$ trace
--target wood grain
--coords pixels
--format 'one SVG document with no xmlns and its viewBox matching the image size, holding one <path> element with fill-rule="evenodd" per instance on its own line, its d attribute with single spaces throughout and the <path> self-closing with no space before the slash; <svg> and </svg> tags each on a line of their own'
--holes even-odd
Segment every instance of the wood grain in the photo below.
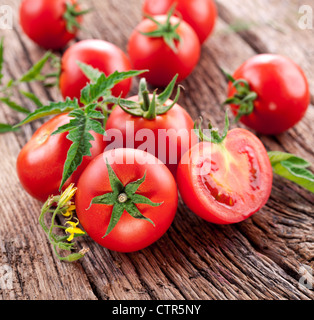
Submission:
<svg viewBox="0 0 314 320">
<path fill-rule="evenodd" d="M 125 254 L 109 251 L 101 247 L 88 238 L 79 242 L 79 248 L 87 247 L 91 250 L 84 259 L 73 264 L 59 262 L 54 256 L 51 248 L 37 221 L 40 212 L 41 204 L 29 197 L 19 184 L 15 169 L 17 154 L 41 122 L 25 126 L 19 133 L 11 133 L 0 136 L 0 267 L 9 265 L 13 273 L 13 287 L 8 289 L 0 288 L 0 300 L 133 300 L 179 300 L 244 300 L 275 299 L 310 300 L 314 298 L 313 292 L 300 283 L 300 269 L 303 265 L 314 268 L 314 202 L 313 195 L 291 183 L 275 177 L 271 198 L 266 206 L 251 218 L 240 224 L 229 226 L 216 226 L 203 221 L 190 212 L 181 200 L 175 221 L 165 236 L 152 246 L 140 252 Z M 222 126 L 224 117 L 219 105 L 225 99 L 227 84 L 220 68 L 232 72 L 245 60 L 257 53 L 272 52 L 287 55 L 300 64 L 307 74 L 313 96 L 314 90 L 314 72 L 313 30 L 300 30 L 297 25 L 300 1 L 260 0 L 218 0 L 219 17 L 215 32 L 203 47 L 200 63 L 189 78 L 182 83 L 185 89 L 179 101 L 195 119 L 201 115 L 215 125 Z M 90 0 L 89 5 L 96 9 L 85 18 L 85 27 L 76 40 L 95 38 L 110 41 L 126 51 L 128 38 L 132 30 L 141 19 L 141 2 L 137 0 L 114 0 L 102 1 Z M 13 30 L 0 30 L 5 37 L 5 79 L 19 77 L 45 53 L 29 40 L 23 33 L 18 23 L 18 1 L 6 0 L 15 12 Z M 312 104 L 303 121 L 287 132 L 275 137 L 259 136 L 268 150 L 281 150 L 299 155 L 314 163 L 314 137 L 313 133 L 314 111 Z M 24 87 L 40 96 L 43 101 L 62 99 L 57 89 L 49 90 L 35 84 Z M 22 117 L 0 105 L 0 121 L 12 123 L 19 121 Z M 135 79 L 130 95 L 136 93 L 139 79 Z M 18 101 L 24 106 L 31 107 L 23 97 L 17 96 Z M 233 32 L 234 28 L 242 25 L 241 32 Z M 314 1 L 307 1 L 309 5 L 314 5 Z"/>
</svg>

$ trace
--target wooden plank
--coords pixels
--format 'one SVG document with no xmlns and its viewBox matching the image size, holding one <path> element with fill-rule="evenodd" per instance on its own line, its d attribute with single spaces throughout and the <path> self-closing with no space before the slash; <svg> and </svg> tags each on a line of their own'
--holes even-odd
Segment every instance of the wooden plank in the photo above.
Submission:
<svg viewBox="0 0 314 320">
<path fill-rule="evenodd" d="M 272 194 L 269 202 L 261 211 L 245 222 L 232 226 L 216 226 L 203 221 L 190 212 L 181 200 L 174 224 L 163 238 L 145 250 L 130 254 L 111 252 L 101 247 L 88 238 L 79 242 L 79 248 L 87 247 L 91 250 L 84 259 L 74 264 L 62 263 L 56 260 L 42 230 L 37 221 L 41 205 L 26 194 L 20 186 L 15 170 L 16 158 L 20 150 L 41 122 L 26 126 L 19 132 L 0 136 L 0 186 L 0 266 L 7 265 L 13 269 L 13 290 L 0 290 L 0 299 L 101 299 L 139 299 L 143 300 L 158 299 L 186 299 L 190 300 L 207 299 L 219 300 L 232 299 L 314 299 L 313 292 L 299 283 L 300 277 L 299 271 L 303 264 L 313 268 L 314 245 L 313 228 L 314 223 L 313 196 L 295 185 L 275 177 Z M 201 61 L 193 73 L 183 84 L 185 90 L 180 99 L 180 104 L 184 106 L 196 120 L 201 115 L 215 125 L 222 126 L 224 117 L 219 105 L 225 100 L 227 85 L 219 67 L 231 72 L 249 57 L 259 52 L 275 52 L 288 55 L 301 65 L 307 73 L 313 94 L 314 90 L 313 57 L 307 49 L 311 47 L 313 31 L 302 31 L 295 27 L 299 1 L 260 0 L 240 1 L 218 0 L 219 20 L 214 34 L 203 47 Z M 128 37 L 141 18 L 139 0 L 116 0 L 100 1 L 92 0 L 89 4 L 96 9 L 86 17 L 85 28 L 76 40 L 91 38 L 98 38 L 110 41 L 126 51 Z M 45 53 L 31 42 L 22 32 L 15 16 L 14 30 L 4 32 L 6 53 L 5 77 L 18 77 Z M 290 131 L 276 137 L 259 136 L 269 150 L 282 150 L 300 155 L 314 163 L 312 124 L 314 120 L 314 113 L 312 105 L 304 120 Z M 41 97 L 44 101 L 61 99 L 58 90 L 47 90 L 36 84 L 26 87 Z M 15 123 L 22 118 L 6 108 L 0 108 L 0 120 Z M 229 24 L 240 21 L 249 21 L 250 27 L 239 33 L 230 32 Z M 17 12 L 19 6 L 15 0 L 8 0 L 8 4 Z M 137 92 L 138 78 L 133 83 L 131 95 Z M 18 99 L 23 105 L 30 106 L 26 100 L 18 95 Z"/>
</svg>

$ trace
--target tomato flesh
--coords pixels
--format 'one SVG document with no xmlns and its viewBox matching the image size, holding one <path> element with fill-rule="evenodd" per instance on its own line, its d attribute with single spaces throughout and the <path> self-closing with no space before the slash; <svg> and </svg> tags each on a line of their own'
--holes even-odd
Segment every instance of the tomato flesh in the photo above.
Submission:
<svg viewBox="0 0 314 320">
<path fill-rule="evenodd" d="M 241 129 L 234 129 L 229 132 L 224 142 L 218 145 L 207 142 L 200 143 L 190 150 L 182 159 L 178 169 L 177 178 L 179 189 L 184 201 L 191 210 L 204 219 L 214 223 L 225 224 L 236 223 L 244 220 L 262 208 L 266 203 L 270 195 L 272 184 L 272 169 L 266 151 L 264 147 L 257 137 L 245 130 Z"/>
</svg>

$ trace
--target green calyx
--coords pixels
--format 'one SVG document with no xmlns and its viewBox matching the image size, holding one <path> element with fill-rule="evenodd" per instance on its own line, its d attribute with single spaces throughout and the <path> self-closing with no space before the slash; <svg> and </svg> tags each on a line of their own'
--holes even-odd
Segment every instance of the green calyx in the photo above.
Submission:
<svg viewBox="0 0 314 320">
<path fill-rule="evenodd" d="M 136 193 L 141 185 L 142 185 L 146 178 L 146 172 L 142 179 L 135 181 L 130 183 L 124 186 L 115 173 L 109 164 L 107 158 L 106 163 L 108 171 L 110 184 L 112 189 L 112 192 L 96 197 L 91 201 L 90 207 L 94 204 L 100 204 L 113 206 L 110 222 L 108 227 L 104 236 L 105 237 L 112 231 L 119 221 L 125 210 L 129 214 L 136 219 L 144 220 L 154 225 L 153 221 L 143 216 L 135 204 L 146 204 L 155 207 L 162 205 L 162 203 L 154 203 L 148 198 L 142 195 Z"/>
<path fill-rule="evenodd" d="M 236 89 L 237 93 L 232 97 L 228 98 L 222 105 L 230 105 L 230 104 L 238 106 L 235 122 L 238 122 L 242 116 L 247 116 L 251 114 L 254 110 L 254 103 L 258 97 L 255 91 L 251 91 L 249 83 L 243 79 L 236 80 L 229 74 L 222 70 L 224 74 L 227 78 L 232 84 L 232 86 Z"/>
<path fill-rule="evenodd" d="M 141 34 L 149 37 L 158 38 L 163 38 L 166 44 L 170 47 L 173 52 L 177 53 L 178 49 L 177 51 L 176 41 L 179 42 L 181 41 L 181 38 L 177 31 L 178 27 L 180 26 L 181 20 L 176 24 L 174 25 L 171 24 L 170 20 L 175 10 L 176 5 L 175 3 L 170 9 L 167 15 L 167 19 L 165 23 L 161 23 L 155 19 L 151 16 L 147 15 L 145 15 L 146 18 L 154 22 L 157 26 L 156 30 L 149 32 L 140 32 Z"/>
<path fill-rule="evenodd" d="M 78 29 L 81 29 L 81 26 L 77 19 L 77 18 L 86 14 L 90 12 L 91 11 L 90 9 L 86 10 L 81 10 L 83 11 L 78 10 L 78 3 L 72 3 L 68 1 L 66 3 L 66 10 L 63 16 L 63 17 L 66 22 L 66 27 L 68 32 L 73 33 Z"/>
<path fill-rule="evenodd" d="M 180 95 L 180 86 L 178 86 L 177 93 L 172 103 L 166 105 L 172 94 L 175 86 L 178 75 L 176 75 L 170 83 L 162 93 L 157 95 L 155 90 L 151 99 L 150 94 L 147 88 L 147 81 L 143 78 L 140 80 L 138 97 L 138 101 L 133 101 L 119 98 L 117 99 L 112 99 L 108 102 L 117 103 L 124 111 L 133 116 L 138 117 L 142 117 L 149 120 L 154 120 L 158 115 L 162 115 L 166 113 L 178 102 Z"/>
<path fill-rule="evenodd" d="M 203 131 L 201 126 L 202 124 L 202 120 L 201 118 L 201 122 L 198 127 L 196 121 L 194 127 L 194 131 L 200 140 L 216 144 L 221 144 L 225 139 L 228 133 L 229 129 L 229 120 L 228 113 L 226 110 L 225 117 L 225 125 L 224 130 L 222 135 L 220 135 L 217 128 L 213 128 L 213 127 L 210 122 L 208 126 L 208 127 L 210 135 L 209 136 L 205 135 Z"/>
</svg>

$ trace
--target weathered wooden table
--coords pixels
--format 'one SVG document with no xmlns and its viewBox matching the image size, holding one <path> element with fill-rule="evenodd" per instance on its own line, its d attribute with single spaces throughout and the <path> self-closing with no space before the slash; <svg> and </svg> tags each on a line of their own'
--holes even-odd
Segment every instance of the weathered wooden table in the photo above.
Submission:
<svg viewBox="0 0 314 320">
<path fill-rule="evenodd" d="M 28 300 L 121 299 L 214 300 L 300 299 L 305 300 L 314 298 L 311 282 L 313 278 L 306 282 L 302 276 L 304 269 L 309 276 L 314 267 L 314 199 L 312 194 L 285 180 L 275 176 L 271 198 L 263 209 L 245 222 L 230 226 L 217 226 L 203 221 L 190 212 L 181 200 L 174 223 L 165 236 L 152 246 L 140 252 L 125 254 L 108 251 L 87 238 L 79 242 L 79 247 L 87 247 L 91 250 L 84 259 L 73 264 L 59 262 L 55 257 L 44 233 L 38 223 L 38 216 L 42 205 L 26 194 L 20 185 L 16 174 L 15 163 L 20 150 L 41 122 L 23 127 L 21 131 L 0 136 L 0 266 L 2 276 L 11 272 L 13 284 L 0 287 L 0 300 Z M 310 82 L 313 105 L 314 83 L 314 29 L 302 30 L 298 25 L 302 1 L 260 0 L 218 0 L 219 18 L 214 35 L 204 44 L 200 63 L 191 76 L 183 83 L 185 90 L 180 99 L 180 104 L 186 108 L 195 119 L 201 115 L 207 120 L 211 119 L 214 125 L 223 126 L 224 115 L 218 105 L 225 99 L 227 84 L 219 67 L 232 72 L 248 58 L 258 53 L 271 52 L 287 55 L 302 66 Z M 91 38 L 105 39 L 125 50 L 129 35 L 141 18 L 141 0 L 91 0 L 89 5 L 97 9 L 85 17 L 85 28 L 76 40 Z M 5 35 L 5 61 L 4 72 L 6 77 L 17 78 L 43 56 L 44 52 L 31 42 L 22 32 L 18 22 L 18 8 L 20 0 L 4 0 L 13 8 L 14 18 L 13 30 L 0 30 L 1 35 Z M 288 132 L 275 137 L 260 136 L 268 150 L 279 150 L 296 154 L 314 163 L 313 138 L 314 108 L 311 104 L 304 120 Z M 32 84 L 24 88 L 33 91 L 45 101 L 61 99 L 58 91 L 45 89 L 41 85 Z M 23 118 L 1 105 L 0 122 L 16 123 Z M 16 97 L 28 107 L 30 103 L 21 97 Z M 134 83 L 132 94 L 137 92 L 137 79 Z M 314 0 L 306 2 L 314 9 Z"/>
</svg>

